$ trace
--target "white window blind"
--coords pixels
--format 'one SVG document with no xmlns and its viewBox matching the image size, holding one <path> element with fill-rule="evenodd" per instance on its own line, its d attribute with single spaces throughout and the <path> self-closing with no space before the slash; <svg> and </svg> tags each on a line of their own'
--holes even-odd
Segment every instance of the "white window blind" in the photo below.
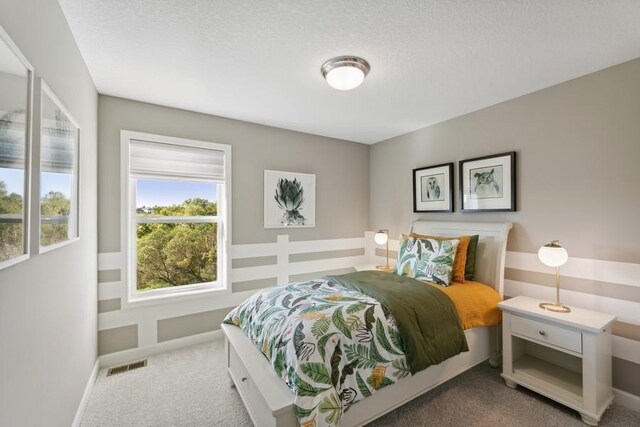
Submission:
<svg viewBox="0 0 640 427">
<path fill-rule="evenodd" d="M 223 151 L 189 146 L 130 139 L 130 172 L 133 177 L 158 179 L 177 178 L 223 183 L 225 167 Z"/>
</svg>

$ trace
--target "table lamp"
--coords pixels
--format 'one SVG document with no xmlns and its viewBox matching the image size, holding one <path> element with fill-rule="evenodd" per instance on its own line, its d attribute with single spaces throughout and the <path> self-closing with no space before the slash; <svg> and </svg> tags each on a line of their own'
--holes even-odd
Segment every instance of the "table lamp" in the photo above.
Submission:
<svg viewBox="0 0 640 427">
<path fill-rule="evenodd" d="M 539 307 L 545 310 L 562 313 L 567 313 L 571 311 L 570 308 L 561 304 L 559 296 L 559 267 L 565 264 L 568 259 L 567 251 L 561 246 L 556 239 L 540 248 L 538 252 L 538 257 L 542 263 L 548 266 L 556 268 L 556 303 L 543 303 L 539 304 Z"/>
<path fill-rule="evenodd" d="M 392 268 L 389 265 L 389 258 L 388 235 L 388 229 L 383 229 L 374 234 L 374 240 L 378 245 L 382 245 L 386 244 L 386 265 L 376 265 L 376 269 L 388 272 L 392 272 Z"/>
</svg>

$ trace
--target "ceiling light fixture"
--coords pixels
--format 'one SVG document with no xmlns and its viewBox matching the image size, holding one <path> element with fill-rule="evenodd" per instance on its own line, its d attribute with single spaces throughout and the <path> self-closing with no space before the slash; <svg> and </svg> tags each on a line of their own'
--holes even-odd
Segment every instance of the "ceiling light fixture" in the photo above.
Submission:
<svg viewBox="0 0 640 427">
<path fill-rule="evenodd" d="M 330 86 L 338 90 L 350 90 L 359 86 L 370 71 L 370 66 L 368 62 L 361 58 L 353 56 L 339 56 L 326 61 L 321 68 L 322 75 Z"/>
</svg>

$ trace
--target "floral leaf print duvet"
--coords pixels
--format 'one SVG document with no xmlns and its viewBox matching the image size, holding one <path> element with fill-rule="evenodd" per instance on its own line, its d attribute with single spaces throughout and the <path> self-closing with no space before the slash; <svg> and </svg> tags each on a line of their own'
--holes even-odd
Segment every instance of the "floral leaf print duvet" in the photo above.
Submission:
<svg viewBox="0 0 640 427">
<path fill-rule="evenodd" d="M 374 277 L 364 272 L 284 285 L 257 293 L 232 311 L 223 322 L 239 326 L 268 359 L 278 375 L 282 378 L 295 395 L 294 411 L 302 426 L 337 426 L 343 414 L 351 405 L 385 387 L 417 371 L 415 360 L 427 365 L 431 362 L 405 356 L 407 346 L 412 353 L 415 344 L 406 346 L 407 335 L 400 332 L 398 322 L 388 307 L 363 291 L 364 282 L 351 278 L 347 281 L 347 276 Z M 466 349 L 466 342 L 460 327 L 464 346 L 457 344 L 455 354 Z M 414 280 L 416 286 L 434 288 Z M 395 276 L 387 273 L 367 272 L 383 274 L 385 278 Z M 459 328 L 455 314 L 452 322 Z"/>
</svg>

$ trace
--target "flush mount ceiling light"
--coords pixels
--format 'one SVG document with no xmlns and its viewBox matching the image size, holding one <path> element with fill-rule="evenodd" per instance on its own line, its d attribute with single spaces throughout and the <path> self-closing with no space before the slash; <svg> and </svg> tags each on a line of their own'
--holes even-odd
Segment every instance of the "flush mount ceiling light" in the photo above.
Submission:
<svg viewBox="0 0 640 427">
<path fill-rule="evenodd" d="M 356 88 L 361 84 L 370 70 L 370 66 L 368 62 L 361 58 L 353 56 L 339 56 L 326 61 L 321 68 L 322 75 L 330 86 L 338 90 L 350 90 Z"/>
</svg>

